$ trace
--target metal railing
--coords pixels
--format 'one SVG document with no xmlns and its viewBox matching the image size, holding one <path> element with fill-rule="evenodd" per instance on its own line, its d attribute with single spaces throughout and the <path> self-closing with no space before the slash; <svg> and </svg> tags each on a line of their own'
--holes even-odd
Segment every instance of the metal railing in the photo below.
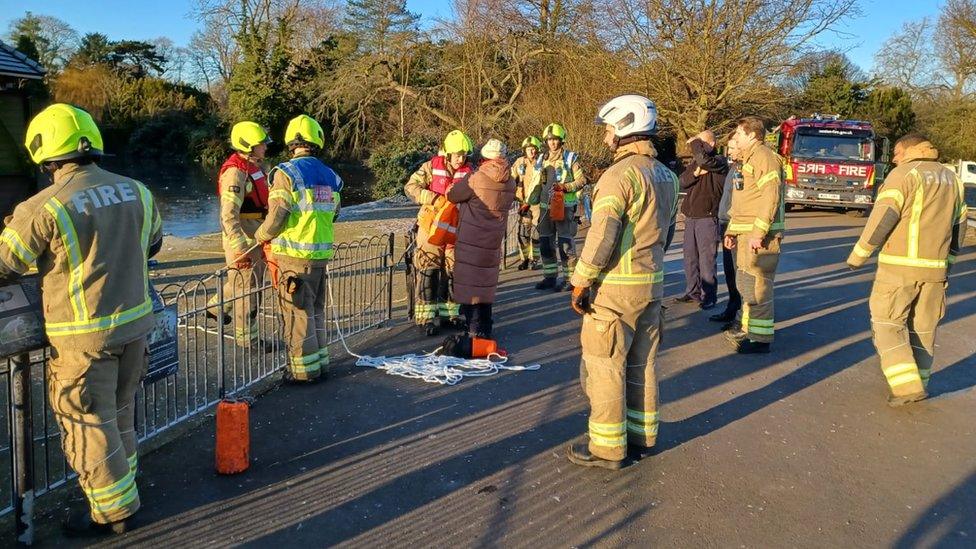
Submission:
<svg viewBox="0 0 976 549">
<path fill-rule="evenodd" d="M 222 397 L 238 395 L 283 368 L 287 361 L 274 269 L 252 270 L 248 276 L 237 270 L 167 284 L 156 288 L 166 305 L 177 307 L 177 337 L 180 364 L 176 372 L 143 385 L 137 395 L 136 429 L 142 442 L 212 408 Z M 0 423 L 0 440 L 6 443 L 0 450 L 0 483 L 0 502 L 7 502 L 0 516 L 33 502 L 23 501 L 50 492 L 74 476 L 61 451 L 61 434 L 47 402 L 46 372 L 52 351 L 48 348 L 0 361 L 0 388 L 0 413 L 7 415 Z M 330 345 L 338 341 L 337 322 L 346 337 L 372 329 L 393 317 L 393 281 L 398 259 L 394 254 L 395 238 L 393 233 L 336 245 L 334 258 L 329 262 L 329 289 L 326 298 L 327 339 Z M 235 339 L 236 318 L 252 317 L 258 326 L 257 344 Z M 225 310 L 230 318 L 229 324 L 217 321 Z"/>
</svg>

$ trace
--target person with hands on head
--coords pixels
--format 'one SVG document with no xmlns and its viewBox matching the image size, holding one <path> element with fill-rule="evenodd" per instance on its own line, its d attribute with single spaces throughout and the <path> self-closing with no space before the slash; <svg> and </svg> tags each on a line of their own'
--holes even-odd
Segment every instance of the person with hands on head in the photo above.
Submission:
<svg viewBox="0 0 976 549">
<path fill-rule="evenodd" d="M 900 406 L 927 398 L 927 388 L 934 359 L 936 329 L 945 312 L 948 272 L 962 248 L 967 228 L 967 210 L 962 182 L 955 173 L 938 162 L 939 151 L 923 136 L 909 133 L 895 143 L 893 161 L 896 165 L 878 190 L 872 211 L 863 231 L 847 260 L 851 269 L 861 268 L 875 250 L 880 249 L 877 272 L 869 300 L 873 339 L 890 392 L 888 401 L 891 406 Z"/>
<path fill-rule="evenodd" d="M 570 445 L 568 459 L 576 465 L 620 469 L 629 449 L 641 457 L 655 444 L 658 426 L 655 361 L 663 323 L 664 253 L 673 238 L 678 196 L 678 180 L 673 172 L 658 160 L 650 139 L 656 130 L 657 109 L 650 99 L 635 94 L 616 97 L 601 107 L 596 121 L 605 129 L 604 142 L 613 154 L 613 162 L 594 186 L 592 222 L 573 274 L 571 307 L 583 317 L 581 336 L 582 353 L 581 380 L 590 405 L 587 441 Z"/>
<path fill-rule="evenodd" d="M 720 242 L 718 214 L 725 180 L 728 170 L 728 161 L 715 151 L 716 142 L 714 134 L 708 129 L 687 140 L 693 155 L 692 161 L 679 177 L 681 189 L 687 193 L 680 208 L 685 217 L 683 251 L 686 286 L 684 294 L 675 301 L 683 303 L 697 302 L 702 310 L 713 309 L 717 300 L 717 252 Z"/>
<path fill-rule="evenodd" d="M 741 170 L 742 178 L 734 187 L 730 209 L 730 221 L 724 237 L 725 248 L 737 250 L 736 283 L 742 297 L 742 311 L 741 326 L 726 330 L 725 337 L 739 354 L 769 353 L 774 336 L 774 279 L 779 260 L 782 237 L 785 229 L 785 199 L 782 159 L 764 143 L 766 130 L 763 121 L 756 117 L 748 116 L 738 120 L 733 138 L 742 160 Z"/>
</svg>

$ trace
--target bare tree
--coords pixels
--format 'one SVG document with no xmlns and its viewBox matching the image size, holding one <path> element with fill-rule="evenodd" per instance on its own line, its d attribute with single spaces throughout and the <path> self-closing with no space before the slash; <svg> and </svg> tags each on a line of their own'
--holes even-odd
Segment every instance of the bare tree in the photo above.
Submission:
<svg viewBox="0 0 976 549">
<path fill-rule="evenodd" d="M 811 49 L 815 38 L 837 30 L 837 24 L 856 12 L 856 0 L 613 0 L 609 13 L 615 24 L 610 38 L 628 53 L 636 71 L 635 86 L 647 92 L 657 103 L 661 116 L 673 129 L 680 144 L 705 127 L 728 127 L 734 118 L 748 111 L 766 111 L 783 99 L 777 83 L 787 74 L 799 55 Z"/>
<path fill-rule="evenodd" d="M 973 76 L 976 75 L 976 0 L 948 0 L 940 15 L 933 42 L 936 54 L 948 79 L 943 77 L 944 84 L 953 99 L 959 99 L 972 90 L 968 85 Z"/>
<path fill-rule="evenodd" d="M 926 96 L 935 90 L 937 79 L 937 63 L 931 47 L 933 31 L 933 24 L 928 18 L 905 22 L 900 30 L 886 40 L 875 55 L 874 75 L 886 83 L 906 90 L 916 99 Z"/>
</svg>

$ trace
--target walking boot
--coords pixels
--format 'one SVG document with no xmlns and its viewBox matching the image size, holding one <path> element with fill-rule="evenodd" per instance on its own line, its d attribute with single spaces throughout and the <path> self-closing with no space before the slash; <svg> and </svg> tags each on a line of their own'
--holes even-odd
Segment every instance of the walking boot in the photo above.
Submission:
<svg viewBox="0 0 976 549">
<path fill-rule="evenodd" d="M 741 330 L 741 325 L 734 325 L 724 332 L 725 339 L 730 342 L 737 345 L 747 338 L 747 333 Z"/>
<path fill-rule="evenodd" d="M 523 271 L 528 269 L 530 265 L 530 260 L 526 259 L 523 259 L 519 264 L 517 267 L 518 272 L 519 271 Z"/>
<path fill-rule="evenodd" d="M 770 344 L 766 342 L 759 342 L 749 339 L 745 339 L 738 343 L 736 350 L 740 354 L 766 354 L 770 352 Z"/>
<path fill-rule="evenodd" d="M 556 287 L 556 277 L 545 277 L 542 281 L 536 284 L 535 287 L 538 290 L 551 290 Z"/>
<path fill-rule="evenodd" d="M 923 391 L 907 395 L 899 396 L 889 395 L 888 400 L 888 405 L 892 407 L 898 407 L 926 399 L 928 396 L 927 392 L 923 390 Z"/>
<path fill-rule="evenodd" d="M 125 534 L 128 530 L 127 519 L 104 524 L 96 522 L 92 520 L 88 509 L 78 509 L 70 512 L 62 524 L 62 530 L 65 536 L 71 538 L 86 538 Z"/>
<path fill-rule="evenodd" d="M 622 461 L 606 460 L 593 455 L 589 450 L 587 442 L 574 443 L 569 446 L 567 456 L 570 461 L 575 464 L 586 467 L 598 467 L 613 470 L 618 470 L 622 468 Z"/>
</svg>

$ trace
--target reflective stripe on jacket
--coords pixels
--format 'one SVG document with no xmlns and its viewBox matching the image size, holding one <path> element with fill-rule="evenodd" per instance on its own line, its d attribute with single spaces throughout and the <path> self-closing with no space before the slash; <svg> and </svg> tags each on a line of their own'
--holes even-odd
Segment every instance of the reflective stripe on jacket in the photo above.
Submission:
<svg viewBox="0 0 976 549">
<path fill-rule="evenodd" d="M 272 254 L 306 262 L 313 262 L 331 259 L 333 255 L 333 221 L 340 204 L 340 194 L 343 184 L 341 178 L 330 168 L 316 158 L 309 156 L 299 156 L 272 169 L 273 188 L 269 194 L 270 208 L 268 218 L 256 232 L 256 238 L 263 241 L 271 239 Z"/>
<path fill-rule="evenodd" d="M 732 235 L 746 235 L 752 238 L 760 238 L 780 235 L 785 229 L 785 198 L 782 159 L 763 143 L 757 142 L 745 151 L 743 162 L 739 170 L 743 180 L 743 189 L 733 188 L 730 211 L 730 220 L 726 233 Z"/>
<path fill-rule="evenodd" d="M 663 296 L 664 254 L 669 231 L 673 225 L 677 214 L 678 178 L 671 170 L 655 159 L 656 152 L 650 141 L 638 141 L 621 146 L 617 151 L 614 163 L 605 171 L 593 189 L 593 208 L 591 226 L 571 280 L 572 286 L 596 288 L 596 301 L 603 294 L 638 299 L 659 299 Z"/>
<path fill-rule="evenodd" d="M 890 274 L 906 280 L 936 282 L 945 280 L 948 266 L 953 263 L 961 248 L 967 225 L 967 209 L 964 199 L 964 186 L 956 174 L 936 161 L 939 153 L 927 141 L 905 152 L 905 157 L 914 159 L 901 164 L 891 171 L 878 191 L 873 209 L 864 229 L 848 260 L 853 265 L 863 264 L 874 251 L 880 247 L 878 274 Z"/>
<path fill-rule="evenodd" d="M 162 224 L 151 193 L 140 182 L 108 172 L 93 164 L 81 166 L 69 164 L 56 172 L 53 184 L 17 207 L 0 237 L 0 277 L 25 273 L 35 260 L 42 279 L 45 329 L 53 345 L 85 350 L 98 350 L 128 343 L 147 334 L 153 325 L 148 288 L 147 262 L 150 248 L 162 239 Z"/>
</svg>

